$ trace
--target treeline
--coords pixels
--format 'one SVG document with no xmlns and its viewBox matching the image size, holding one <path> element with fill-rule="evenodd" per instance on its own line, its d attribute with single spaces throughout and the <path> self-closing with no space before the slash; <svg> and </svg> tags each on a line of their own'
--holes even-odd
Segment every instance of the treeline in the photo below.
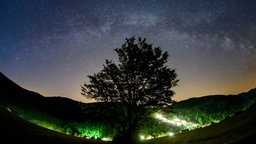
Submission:
<svg viewBox="0 0 256 144">
<path fill-rule="evenodd" d="M 96 139 L 113 139 L 118 133 L 122 127 L 119 123 L 122 119 L 121 115 L 118 110 L 124 107 L 117 103 L 83 103 L 74 101 L 66 98 L 56 97 L 51 98 L 38 96 L 38 97 L 28 99 L 21 101 L 14 102 L 6 97 L 6 101 L 0 102 L 7 107 L 13 112 L 26 119 L 38 125 L 60 132 L 80 137 Z M 142 120 L 139 123 L 138 129 L 140 134 L 147 135 L 153 137 L 165 136 L 170 132 L 177 133 L 218 122 L 223 120 L 249 108 L 256 100 L 256 89 L 251 90 L 251 91 L 237 95 L 223 96 L 220 95 L 216 96 L 208 96 L 197 98 L 193 98 L 175 103 L 170 107 L 165 107 L 164 109 L 157 111 L 150 109 L 146 109 L 149 111 L 147 115 L 144 115 Z M 162 112 L 163 116 L 168 120 L 177 119 L 190 123 L 186 125 L 174 125 L 160 120 L 155 117 L 155 113 Z M 191 123 L 196 124 L 196 126 L 190 127 Z"/>
<path fill-rule="evenodd" d="M 182 132 L 196 128 L 207 126 L 214 123 L 217 123 L 229 117 L 231 117 L 238 113 L 246 110 L 252 106 L 256 101 L 256 91 L 255 89 L 246 93 L 235 95 L 226 96 L 222 95 L 208 96 L 197 98 L 193 98 L 186 100 L 178 102 L 174 104 L 166 110 L 166 107 L 162 112 L 166 119 L 170 120 L 179 119 L 179 121 L 185 121 L 188 123 L 183 125 L 181 124 L 177 126 L 177 125 L 159 120 L 154 117 L 155 115 L 153 114 L 150 116 L 144 118 L 140 125 L 141 133 L 155 137 L 168 134 L 168 132 L 178 133 Z M 164 112 L 168 110 L 170 112 Z"/>
<path fill-rule="evenodd" d="M 68 121 L 54 117 L 48 113 L 34 109 L 32 109 L 18 105 L 10 105 L 6 106 L 11 110 L 11 112 L 15 113 L 21 117 L 33 123 L 46 128 L 63 133 L 74 136 L 87 138 L 90 139 L 100 139 L 107 138 L 110 140 L 117 134 L 116 130 L 110 125 L 109 124 L 98 121 L 93 121 L 89 118 L 82 121 L 80 120 L 75 121 L 77 120 Z"/>
<path fill-rule="evenodd" d="M 121 119 L 120 115 L 116 109 L 116 107 L 122 107 L 115 103 L 94 103 L 88 104 L 80 103 L 79 106 L 84 115 L 71 119 L 71 115 L 66 119 L 57 115 L 39 109 L 13 104 L 9 104 L 7 107 L 22 117 L 38 125 L 60 132 L 80 137 L 98 139 L 102 139 L 107 137 L 112 140 L 118 133 L 121 127 L 117 122 Z M 198 98 L 193 98 L 183 101 L 175 103 L 172 107 L 167 108 L 170 113 L 163 113 L 166 118 L 170 120 L 177 118 L 181 120 L 185 120 L 187 122 L 193 123 L 200 127 L 216 123 L 234 115 L 249 108 L 256 101 L 256 97 L 245 97 L 244 95 L 228 96 L 222 96 L 209 96 Z M 150 110 L 150 114 L 143 117 L 142 121 L 139 122 L 139 132 L 145 135 L 149 135 L 153 137 L 165 136 L 170 132 L 179 133 L 188 130 L 188 125 L 173 125 L 169 123 L 163 122 L 155 118 L 154 111 Z M 85 118 L 81 120 L 81 117 Z"/>
<path fill-rule="evenodd" d="M 249 98 L 249 97 L 246 98 L 240 95 L 236 95 L 224 96 L 219 95 L 217 96 L 209 96 L 198 98 L 192 98 L 188 100 L 182 101 L 173 105 L 174 113 L 167 116 L 171 117 L 174 115 L 183 119 L 197 123 L 201 125 L 209 125 L 209 124 L 218 122 L 234 115 L 238 112 L 243 111 L 247 109 L 253 104 L 254 104 L 256 99 L 256 95 Z"/>
</svg>

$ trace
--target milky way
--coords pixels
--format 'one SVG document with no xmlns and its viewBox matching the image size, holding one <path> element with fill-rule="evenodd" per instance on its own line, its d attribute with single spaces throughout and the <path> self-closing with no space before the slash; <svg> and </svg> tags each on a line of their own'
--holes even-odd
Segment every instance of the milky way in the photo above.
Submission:
<svg viewBox="0 0 256 144">
<path fill-rule="evenodd" d="M 216 94 L 236 94 L 256 87 L 256 0 L 164 0 L 81 0 L 1 0 L 0 5 L 0 71 L 23 87 L 40 93 L 46 96 L 62 96 L 81 101 L 88 102 L 80 93 L 80 86 L 87 80 L 87 76 L 100 71 L 105 59 L 117 59 L 114 49 L 120 47 L 126 38 L 132 36 L 147 38 L 147 42 L 160 47 L 170 54 L 168 65 L 176 70 L 180 81 L 178 86 L 174 89 L 176 93 L 173 98 L 177 101 L 193 97 Z"/>
</svg>

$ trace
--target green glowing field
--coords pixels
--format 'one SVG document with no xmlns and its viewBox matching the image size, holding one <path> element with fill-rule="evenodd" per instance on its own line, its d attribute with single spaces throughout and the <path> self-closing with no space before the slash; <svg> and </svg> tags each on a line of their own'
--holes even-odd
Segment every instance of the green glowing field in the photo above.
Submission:
<svg viewBox="0 0 256 144">
<path fill-rule="evenodd" d="M 1 86 L 4 90 L 0 92 L 0 112 L 1 140 L 10 143 L 45 143 L 69 144 L 90 143 L 113 143 L 114 136 L 118 135 L 120 115 L 116 109 L 123 107 L 117 103 L 83 103 L 60 97 L 45 97 L 39 94 L 22 88 L 5 77 L 1 77 Z M 256 88 L 249 91 L 238 95 L 226 96 L 222 95 L 214 96 L 207 96 L 199 98 L 193 98 L 175 103 L 170 107 L 158 110 L 148 109 L 144 112 L 148 115 L 143 115 L 142 119 L 139 123 L 138 143 L 203 143 L 230 142 L 251 139 L 255 134 L 255 112 Z"/>
<path fill-rule="evenodd" d="M 256 105 L 254 105 L 248 110 L 244 112 L 239 113 L 236 115 L 230 118 L 224 120 L 216 124 L 211 125 L 203 128 L 197 129 L 179 134 L 174 135 L 171 137 L 167 137 L 150 140 L 146 140 L 141 143 L 145 144 L 168 144 L 166 143 L 178 144 L 182 143 L 203 144 L 230 143 L 235 144 L 254 143 L 256 142 L 255 138 L 256 134 L 256 124 L 255 126 L 256 117 L 255 112 L 256 114 Z"/>
<path fill-rule="evenodd" d="M 241 96 L 234 96 L 232 99 L 224 96 L 210 96 L 202 98 L 191 99 L 174 104 L 172 108 L 171 107 L 172 112 L 166 113 L 162 113 L 161 110 L 157 112 L 150 110 L 149 115 L 145 116 L 140 122 L 138 139 L 142 142 L 152 140 L 152 142 L 159 140 L 161 141 L 161 137 L 168 137 L 162 139 L 165 141 L 172 140 L 177 141 L 183 140 L 183 135 L 188 136 L 185 134 L 189 133 L 189 137 L 193 137 L 197 142 L 198 136 L 191 136 L 191 133 L 197 132 L 205 127 L 209 127 L 226 119 L 231 119 L 236 113 L 240 112 L 240 113 L 251 107 L 252 104 L 255 103 L 255 99 L 246 100 L 240 101 L 242 100 Z M 6 110 L 15 115 L 20 117 L 23 121 L 27 120 L 36 125 L 47 129 L 62 135 L 67 137 L 91 141 L 112 141 L 118 133 L 119 124 L 114 122 L 118 116 L 118 115 L 110 110 L 112 106 L 106 103 L 95 103 L 91 104 L 80 104 L 79 106 L 84 112 L 83 114 L 85 118 L 79 121 L 80 120 L 74 118 L 70 120 L 62 118 L 43 110 L 39 111 L 37 107 L 31 108 L 17 104 L 10 104 L 5 106 Z M 199 134 L 201 137 L 211 137 L 204 132 Z M 47 136 L 48 132 L 41 135 Z"/>
<path fill-rule="evenodd" d="M 0 143 L 17 144 L 24 144 L 22 143 L 31 144 L 46 144 L 50 143 L 63 144 L 82 144 L 86 143 L 90 144 L 101 143 L 108 143 L 108 142 L 97 140 L 92 140 L 84 139 L 64 134 L 57 132 L 38 126 L 23 119 L 19 117 L 1 105 L 0 106 L 0 116 L 1 136 Z"/>
<path fill-rule="evenodd" d="M 161 110 L 157 112 L 150 110 L 150 113 L 144 117 L 140 122 L 138 139 L 143 140 L 148 140 L 163 137 L 172 137 L 183 132 L 190 131 L 208 126 L 212 124 L 217 123 L 236 114 L 237 112 L 245 110 L 253 104 L 255 100 L 241 102 L 241 98 L 239 97 L 230 98 L 222 96 L 211 96 L 209 97 L 201 98 L 189 100 L 174 104 L 172 108 L 171 108 L 173 112 L 167 113 L 161 113 Z M 118 115 L 114 114 L 110 111 L 103 111 L 112 106 L 101 103 L 97 103 L 93 104 L 84 104 L 83 110 L 87 112 L 83 114 L 85 118 L 81 121 L 74 118 L 71 120 L 63 119 L 55 115 L 47 113 L 47 112 L 20 106 L 14 105 L 8 105 L 7 108 L 14 113 L 27 120 L 39 126 L 58 132 L 69 135 L 86 139 L 90 139 L 106 141 L 112 141 L 118 133 L 119 124 L 115 123 L 115 119 L 112 117 L 118 117 Z M 182 105 L 188 105 L 189 102 L 190 106 L 188 108 Z M 198 102 L 202 101 L 204 99 L 201 106 Z M 218 107 L 218 109 L 213 110 L 213 107 Z M 109 114 L 109 117 L 105 116 Z M 111 121 L 112 119 L 112 123 L 108 123 Z M 208 104 L 204 103 L 208 102 Z"/>
<path fill-rule="evenodd" d="M 248 110 L 240 113 L 219 123 L 203 128 L 201 128 L 179 134 L 172 134 L 165 137 L 148 140 L 145 139 L 145 135 L 139 143 L 146 144 L 153 144 L 178 143 L 205 143 L 209 144 L 212 143 L 223 143 L 227 142 L 232 143 L 242 143 L 255 142 L 254 138 L 256 135 L 256 128 L 255 124 L 256 118 L 256 104 Z M 49 143 L 68 144 L 91 143 L 113 143 L 99 140 L 90 140 L 76 137 L 64 134 L 47 129 L 41 127 L 33 124 L 21 118 L 14 114 L 4 107 L 0 105 L 0 113 L 1 117 L 0 122 L 2 130 L 1 139 L 2 141 L 6 141 L 10 143 L 25 143 L 30 144 L 34 143 L 41 144 Z"/>
</svg>

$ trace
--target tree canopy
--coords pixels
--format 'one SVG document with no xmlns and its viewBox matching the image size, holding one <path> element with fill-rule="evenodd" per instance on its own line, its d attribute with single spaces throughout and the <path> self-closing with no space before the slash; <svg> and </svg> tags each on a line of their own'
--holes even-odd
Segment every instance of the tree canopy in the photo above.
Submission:
<svg viewBox="0 0 256 144">
<path fill-rule="evenodd" d="M 135 37 L 126 38 L 126 39 L 121 48 L 116 48 L 115 51 L 118 56 L 118 61 L 117 63 L 112 60 L 106 59 L 105 64 L 103 64 L 103 69 L 99 72 L 89 76 L 89 83 L 85 82 L 83 86 L 81 86 L 82 93 L 85 97 L 94 99 L 101 102 L 115 102 L 122 103 L 126 108 L 124 116 L 127 117 L 126 120 L 128 124 L 127 128 L 129 133 L 135 128 L 138 121 L 138 114 L 142 108 L 148 107 L 152 107 L 169 105 L 173 102 L 172 97 L 174 95 L 174 91 L 170 88 L 177 86 L 178 81 L 177 74 L 174 69 L 171 68 L 166 65 L 169 56 L 167 51 L 163 52 L 160 47 L 154 47 L 146 42 L 146 39 L 138 38 L 137 41 Z"/>
</svg>

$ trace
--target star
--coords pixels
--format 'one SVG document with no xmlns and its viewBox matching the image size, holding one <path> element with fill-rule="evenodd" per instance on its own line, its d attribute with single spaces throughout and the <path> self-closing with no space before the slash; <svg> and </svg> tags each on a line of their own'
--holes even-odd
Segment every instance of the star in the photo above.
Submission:
<svg viewBox="0 0 256 144">
<path fill-rule="evenodd" d="M 20 0 L 0 1 L 0 62 L 1 72 L 28 89 L 36 91 L 46 96 L 62 96 L 85 102 L 89 101 L 80 94 L 80 85 L 87 81 L 86 76 L 101 71 L 105 59 L 117 60 L 117 56 L 113 49 L 120 47 L 126 38 L 132 36 L 143 37 L 154 46 L 160 47 L 171 55 L 167 66 L 176 68 L 180 81 L 179 85 L 175 90 L 176 94 L 173 98 L 177 101 L 193 97 L 216 94 L 235 94 L 255 87 L 256 62 L 256 49 L 255 45 L 256 23 L 255 5 L 253 0 L 243 1 L 197 0 L 193 1 L 187 0 L 162 0 L 158 1 L 150 0 L 128 1 L 124 0 L 118 1 L 114 0 L 104 1 L 97 0 L 93 1 L 85 0 L 73 1 L 69 0 L 55 1 L 48 0 L 40 1 Z"/>
</svg>

